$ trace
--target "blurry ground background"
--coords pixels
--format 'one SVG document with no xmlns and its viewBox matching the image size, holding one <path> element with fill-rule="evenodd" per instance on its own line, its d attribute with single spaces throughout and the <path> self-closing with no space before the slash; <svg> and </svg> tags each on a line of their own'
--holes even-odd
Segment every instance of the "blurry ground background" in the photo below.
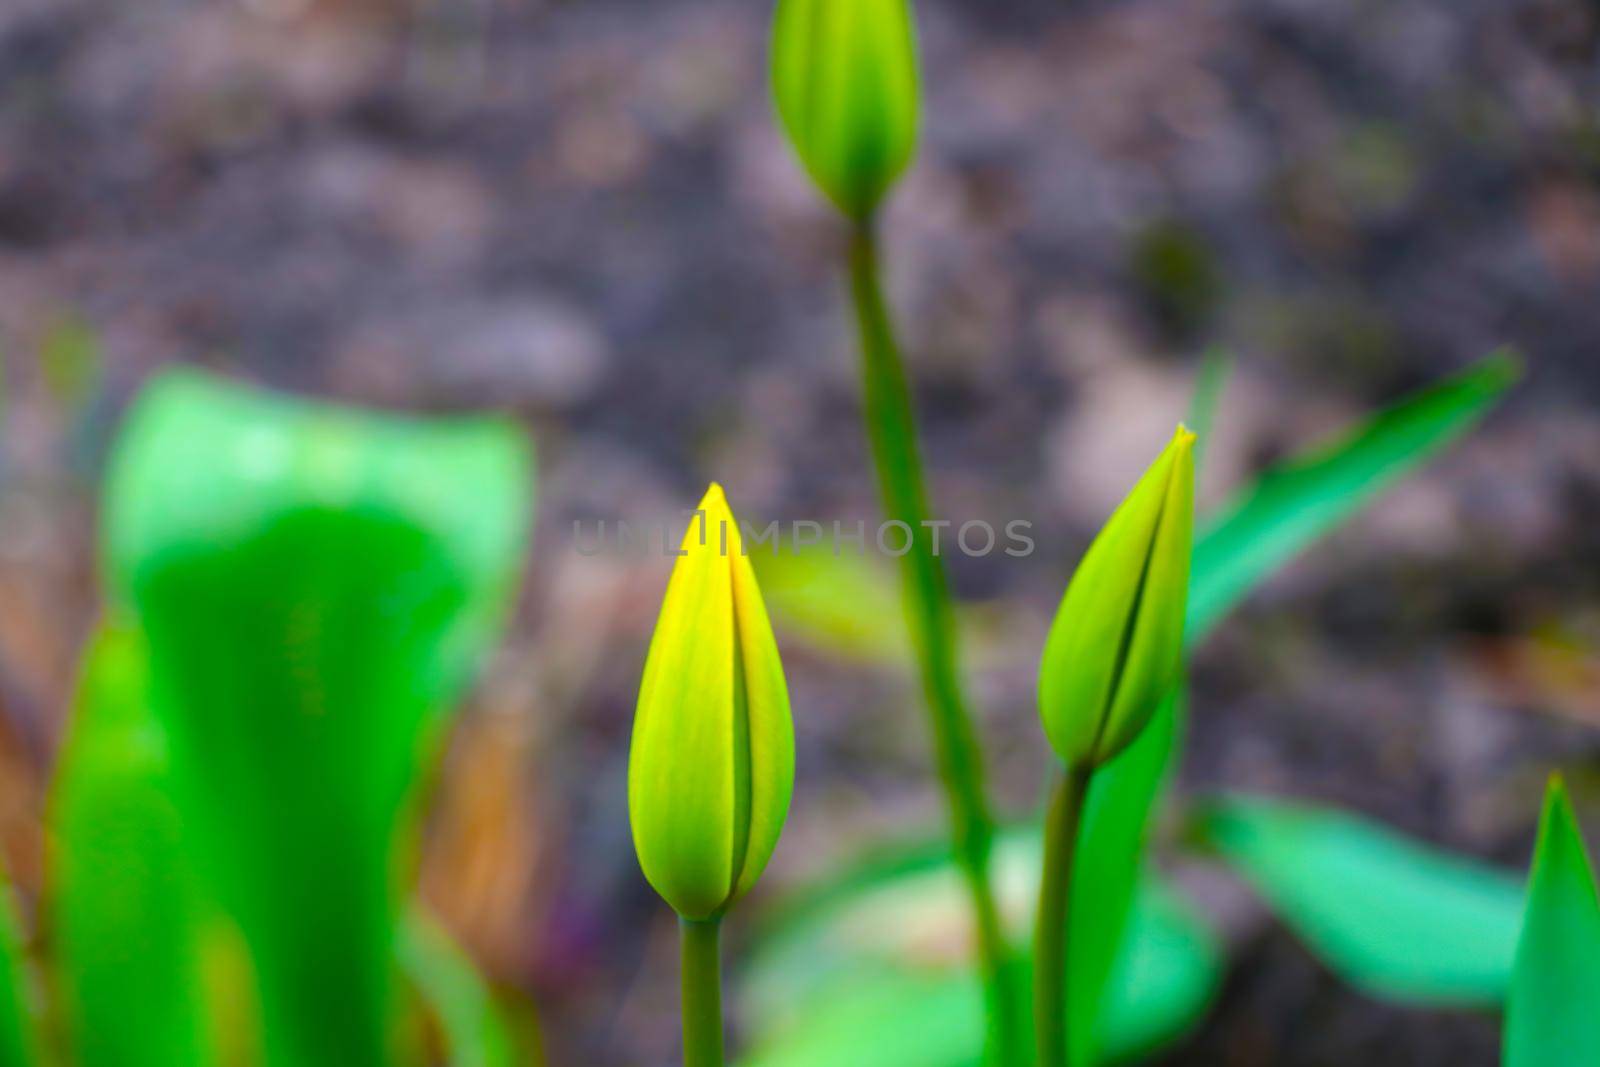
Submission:
<svg viewBox="0 0 1600 1067">
<path fill-rule="evenodd" d="M 42 794 L 81 642 L 93 615 L 96 480 L 121 410 L 152 369 L 181 360 L 315 395 L 417 410 L 512 409 L 541 445 L 540 525 L 518 621 L 451 748 L 430 823 L 425 889 L 496 979 L 540 998 L 556 1064 L 665 1064 L 675 1045 L 672 921 L 638 876 L 624 813 L 626 743 L 637 676 L 668 562 L 578 555 L 573 520 L 672 518 L 717 477 L 746 519 L 870 519 L 876 503 L 856 420 L 855 361 L 834 263 L 840 235 L 791 162 L 770 118 L 762 69 L 768 5 L 747 0 L 140 0 L 6 0 L 0 7 L 0 326 L 5 396 L 0 445 L 0 826 L 7 860 L 30 895 L 40 884 Z M 1342 802 L 1432 840 L 1522 866 L 1546 767 L 1567 766 L 1582 806 L 1600 812 L 1600 229 L 1600 10 L 1579 0 L 1124 0 L 929 0 L 920 5 L 928 101 L 924 149 L 887 218 L 893 296 L 905 323 L 939 509 L 950 518 L 1034 523 L 1034 555 L 951 560 L 960 592 L 982 606 L 970 656 L 999 802 L 1013 816 L 1032 809 L 1049 766 L 1032 707 L 1033 668 L 1051 610 L 1086 539 L 1183 413 L 1198 351 L 1216 341 L 1239 356 L 1204 478 L 1209 502 L 1262 464 L 1507 341 L 1527 354 L 1529 380 L 1483 431 L 1274 582 L 1199 657 L 1185 791 L 1243 787 Z M 793 687 L 802 773 L 791 822 L 764 889 L 776 890 L 892 834 L 939 826 L 921 719 L 902 670 L 781 637 Z M 1493 1064 L 1498 1037 L 1491 1021 L 1388 1010 L 1338 987 L 1236 887 L 1213 890 L 1237 943 L 1237 965 L 1210 1023 L 1166 1064 Z"/>
</svg>

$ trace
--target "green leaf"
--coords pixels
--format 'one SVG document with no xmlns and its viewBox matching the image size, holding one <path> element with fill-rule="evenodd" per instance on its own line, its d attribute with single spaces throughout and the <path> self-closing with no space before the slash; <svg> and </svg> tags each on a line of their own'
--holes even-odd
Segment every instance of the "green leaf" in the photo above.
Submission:
<svg viewBox="0 0 1600 1067">
<path fill-rule="evenodd" d="M 1272 571 L 1472 427 L 1519 377 L 1519 364 L 1508 354 L 1496 354 L 1471 369 L 1396 404 L 1338 440 L 1273 469 L 1240 494 L 1203 528 L 1195 547 L 1188 625 L 1189 644 L 1193 645 Z"/>
<path fill-rule="evenodd" d="M 450 1067 L 513 1067 L 518 1062 L 515 1042 L 491 992 L 470 959 L 421 905 L 413 905 L 406 913 L 399 929 L 398 952 L 402 970 L 418 989 L 438 1021 L 446 1040 Z"/>
<path fill-rule="evenodd" d="M 911 656 L 895 573 L 867 554 L 846 547 L 812 546 L 793 551 L 780 547 L 763 551 L 750 544 L 751 559 L 774 622 L 786 636 L 792 634 L 819 652 L 865 663 L 909 664 Z"/>
<path fill-rule="evenodd" d="M 908 0 L 779 0 L 774 20 L 771 50 L 771 77 L 777 112 L 796 152 L 814 181 L 841 211 L 857 221 L 867 219 L 914 154 L 917 134 L 919 98 L 916 46 L 912 14 Z"/>
<path fill-rule="evenodd" d="M 1593 868 L 1562 780 L 1553 776 L 1547 791 L 1528 892 L 1522 933 L 1516 951 L 1505 1020 L 1504 1061 L 1506 1067 L 1586 1067 L 1600 1062 L 1600 908 Z"/>
<path fill-rule="evenodd" d="M 56 846 L 51 859 L 52 915 L 58 972 L 75 1059 L 89 1067 L 184 1067 L 209 1062 L 204 1005 L 199 997 L 198 898 L 170 788 L 166 738 L 149 705 L 147 662 L 141 634 L 123 620 L 103 624 L 85 654 L 70 730 L 61 755 L 50 807 L 50 823 Z"/>
<path fill-rule="evenodd" d="M 1194 448 L 1194 462 L 1198 479 L 1203 470 L 1203 461 L 1210 442 L 1210 438 L 1220 400 L 1233 367 L 1233 358 L 1228 350 L 1217 344 L 1206 349 L 1197 372 L 1188 415 L 1185 421 L 1197 438 Z"/>
<path fill-rule="evenodd" d="M 33 1005 L 34 991 L 33 975 L 25 954 L 22 930 L 9 877 L 0 870 L 0 1067 L 32 1067 L 42 1061 Z"/>
<path fill-rule="evenodd" d="M 967 925 L 964 891 L 954 867 L 937 861 L 942 845 L 906 851 L 849 876 L 847 893 L 826 885 L 818 898 L 794 904 L 744 970 L 746 1002 L 755 1040 L 744 1067 L 804 1067 L 868 1062 L 877 1067 L 973 1067 L 981 1061 L 984 1041 L 983 993 L 963 957 Z M 1109 1055 L 1119 1059 L 1156 1049 L 1196 1024 L 1220 980 L 1221 957 L 1214 937 L 1183 902 L 1152 881 L 1136 897 L 1122 951 L 1115 961 L 1102 1026 Z M 997 883 L 1029 896 L 1039 863 L 1037 826 L 1008 833 L 997 852 Z M 1026 925 L 1025 904 L 1016 899 L 1011 916 L 1015 927 Z"/>
<path fill-rule="evenodd" d="M 1324 963 L 1350 983 L 1377 996 L 1432 1005 L 1496 1005 L 1505 994 L 1521 919 L 1522 890 L 1517 878 L 1491 867 L 1412 841 L 1383 827 L 1339 811 L 1288 802 L 1240 796 L 1217 801 L 1198 817 L 1203 838 L 1269 902 L 1274 910 Z"/>
<path fill-rule="evenodd" d="M 114 603 L 131 608 L 148 640 L 152 700 L 169 738 L 174 794 L 202 874 L 241 930 L 259 985 L 268 1067 L 321 1063 L 375 1067 L 391 1059 L 396 990 L 392 958 L 411 790 L 454 702 L 499 629 L 516 576 L 528 514 L 529 461 L 521 434 L 502 420 L 412 420 L 296 401 L 178 372 L 154 382 L 131 414 L 112 464 L 106 504 L 106 570 Z"/>
<path fill-rule="evenodd" d="M 53 789 L 50 817 L 55 843 L 51 875 L 56 961 L 75 1061 L 94 1067 L 177 1067 L 218 1062 L 205 1015 L 210 998 L 198 996 L 203 981 L 217 977 L 205 971 L 201 944 L 208 908 L 193 879 L 169 785 L 168 746 L 160 720 L 150 710 L 147 659 L 142 636 L 123 619 L 103 624 L 86 651 L 77 700 Z M 398 934 L 398 963 L 442 1025 L 452 1067 L 511 1067 L 516 1049 L 489 990 L 464 954 L 417 904 L 405 912 Z"/>
<path fill-rule="evenodd" d="M 1096 1047 L 1103 1047 L 1101 1009 L 1116 962 L 1126 940 L 1128 917 L 1136 896 L 1151 816 L 1176 752 L 1185 719 L 1183 691 L 1180 687 L 1165 701 L 1137 741 L 1091 778 L 1072 883 L 1067 950 L 1069 1063 L 1093 1063 Z"/>
</svg>

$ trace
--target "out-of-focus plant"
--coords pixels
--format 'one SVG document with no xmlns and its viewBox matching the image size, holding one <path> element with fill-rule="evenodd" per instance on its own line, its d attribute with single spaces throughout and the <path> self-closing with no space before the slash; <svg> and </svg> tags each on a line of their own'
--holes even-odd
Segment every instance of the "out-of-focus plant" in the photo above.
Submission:
<svg viewBox="0 0 1600 1067">
<path fill-rule="evenodd" d="M 36 1027 L 36 991 L 32 971 L 26 957 L 21 930 L 9 881 L 0 873 L 0 1064 L 18 1067 L 31 1067 L 41 1061 L 41 1046 Z"/>
<path fill-rule="evenodd" d="M 1120 505 L 1090 547 L 1071 580 L 1048 636 L 1040 669 L 1039 702 L 1043 728 L 1064 769 L 1052 791 L 1044 832 L 1044 855 L 1034 939 L 1034 1023 L 1038 1067 L 1064 1067 L 1067 1061 L 1067 946 L 1074 857 L 1080 836 L 1084 802 L 1095 771 L 1122 753 L 1144 730 L 1173 685 L 1181 660 L 1192 541 L 1194 495 L 1193 434 L 1181 426 L 1173 440 Z"/>
<path fill-rule="evenodd" d="M 913 406 L 893 322 L 882 291 L 877 216 L 884 197 L 914 155 L 920 106 L 914 21 L 908 0 L 780 0 L 775 13 L 771 46 L 771 79 L 778 115 L 801 163 L 849 224 L 847 271 L 862 360 L 863 414 L 886 518 L 904 524 L 910 544 L 901 559 L 903 600 L 931 725 L 940 779 L 945 791 L 955 852 L 971 896 L 974 928 L 989 1006 L 991 1061 L 1002 1064 L 1020 1063 L 1025 1053 L 1023 995 L 996 903 L 990 863 L 995 828 L 984 789 L 984 758 L 962 682 L 953 606 L 947 578 L 927 524 L 930 508 L 918 447 Z"/>
<path fill-rule="evenodd" d="M 1523 886 L 1512 873 L 1417 842 L 1351 813 L 1307 803 L 1231 794 L 1201 804 L 1193 821 L 1194 836 L 1234 869 L 1321 960 L 1348 982 L 1372 996 L 1431 1007 L 1493 1008 L 1504 1001 L 1521 920 Z"/>
<path fill-rule="evenodd" d="M 1547 790 L 1506 1008 L 1503 1061 L 1506 1067 L 1579 1067 L 1600 1062 L 1600 899 L 1597 894 L 1594 870 L 1561 778 L 1553 776 Z"/>
<path fill-rule="evenodd" d="M 787 813 L 794 779 L 794 745 L 786 685 L 766 610 L 738 528 L 719 485 L 710 486 L 683 539 L 644 668 L 629 760 L 629 808 L 638 860 L 648 881 L 680 917 L 682 950 L 681 983 L 684 1067 L 721 1067 L 724 1062 L 719 939 L 721 917 L 754 885 L 774 851 Z"/>
<path fill-rule="evenodd" d="M 980 996 L 960 967 L 932 962 L 915 942 L 859 935 L 879 915 L 915 913 L 924 932 L 937 920 L 960 924 L 948 898 L 962 879 L 958 859 L 935 845 L 851 871 L 797 895 L 775 914 L 749 968 L 755 1035 L 751 1067 L 824 1067 L 861 1042 L 872 1048 L 878 1067 L 970 1067 L 979 1062 L 985 1027 Z M 1133 1058 L 1163 1046 L 1198 1020 L 1216 985 L 1218 945 L 1197 916 L 1144 874 L 1147 827 L 1181 746 L 1186 715 L 1180 685 L 1126 750 L 1096 772 L 1089 787 L 1073 865 L 1066 951 L 1066 1023 L 1072 1065 Z M 1475 425 L 1518 377 L 1514 359 L 1497 355 L 1364 421 L 1347 433 L 1272 468 L 1197 525 L 1189 582 L 1183 645 L 1192 650 L 1259 582 Z M 1464 881 L 1461 901 L 1440 909 L 1441 915 L 1489 914 L 1497 931 L 1503 901 L 1516 899 L 1490 871 Z M 1407 893 L 1385 894 L 1384 883 L 1409 877 L 1409 848 L 1391 848 L 1351 876 L 1365 881 L 1363 900 L 1402 903 Z M 1004 885 L 1035 885 L 1043 860 L 1038 850 L 1007 846 L 1001 870 Z M 1214 359 L 1204 396 L 1189 421 L 1208 426 L 1217 393 Z M 1437 950 L 1445 968 L 1471 954 L 1449 942 Z M 1442 920 L 1438 938 L 1447 943 L 1464 925 Z M 1340 891 L 1330 875 L 1320 880 L 1324 897 Z M 1435 972 L 1429 981 L 1448 983 L 1457 979 Z M 1008 912 L 1013 930 L 1027 918 Z M 1322 869 L 1347 863 L 1335 856 Z M 1020 831 L 1025 842 L 1039 831 Z"/>
<path fill-rule="evenodd" d="M 399 979 L 404 974 L 434 1011 L 460 1063 L 508 1064 L 511 1056 L 485 990 L 437 929 L 405 902 L 415 835 L 415 790 L 447 726 L 449 710 L 500 626 L 517 573 L 529 509 L 529 460 L 520 432 L 498 419 L 413 420 L 293 401 L 178 372 L 153 383 L 134 410 L 114 456 L 107 497 L 107 621 L 90 650 L 50 809 L 56 844 L 50 886 L 58 952 L 55 966 L 73 1058 L 85 1067 L 232 1062 L 308 1065 L 415 1062 Z"/>
</svg>

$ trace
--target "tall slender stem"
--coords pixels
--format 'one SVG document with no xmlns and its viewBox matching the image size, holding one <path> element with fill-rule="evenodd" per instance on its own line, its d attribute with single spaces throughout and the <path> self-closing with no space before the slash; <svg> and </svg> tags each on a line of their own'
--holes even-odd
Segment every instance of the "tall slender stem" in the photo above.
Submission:
<svg viewBox="0 0 1600 1067">
<path fill-rule="evenodd" d="M 938 770 L 947 799 L 955 854 L 971 895 L 988 1011 L 989 1062 L 1008 1066 L 1022 1062 L 1022 999 L 995 901 L 990 872 L 993 826 L 985 795 L 983 757 L 960 680 L 954 613 L 946 576 L 935 545 L 935 527 L 927 523 L 928 508 L 911 399 L 891 320 L 882 294 L 875 230 L 871 219 L 858 223 L 852 234 L 849 257 L 850 286 L 862 356 L 865 419 L 886 519 L 904 525 L 893 533 L 910 544 L 901 558 L 902 594 L 931 722 Z"/>
<path fill-rule="evenodd" d="M 724 1067 L 719 933 L 721 919 L 714 918 L 706 921 L 680 920 L 681 942 L 681 1006 L 684 1067 Z"/>
<path fill-rule="evenodd" d="M 1053 790 L 1045 825 L 1044 860 L 1034 946 L 1034 1013 L 1037 1054 L 1036 1067 L 1064 1067 L 1068 1061 L 1068 968 L 1067 964 L 1069 911 L 1074 862 L 1092 768 L 1068 768 Z"/>
</svg>

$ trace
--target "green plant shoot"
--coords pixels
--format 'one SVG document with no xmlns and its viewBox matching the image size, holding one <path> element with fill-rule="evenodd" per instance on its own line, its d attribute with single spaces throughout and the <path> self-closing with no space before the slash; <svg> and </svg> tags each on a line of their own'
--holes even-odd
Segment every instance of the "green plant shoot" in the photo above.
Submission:
<svg viewBox="0 0 1600 1067">
<path fill-rule="evenodd" d="M 878 206 L 915 151 L 919 105 L 919 82 L 914 25 L 909 0 L 780 0 L 774 19 L 771 68 L 773 91 L 780 119 L 809 175 L 852 225 L 848 259 L 849 286 L 862 357 L 863 414 L 886 518 L 911 530 L 911 542 L 901 560 L 902 598 L 930 721 L 941 784 L 945 792 L 956 856 L 968 887 L 987 1004 L 989 1061 L 1006 1066 L 1022 1063 L 1024 1012 L 1020 986 L 996 903 L 991 870 L 994 824 L 985 793 L 983 755 L 961 679 L 954 606 L 945 573 L 926 526 L 929 507 L 910 392 L 893 324 L 882 290 L 876 224 Z"/>
<path fill-rule="evenodd" d="M 1040 671 L 1040 713 L 1045 732 L 1064 765 L 1064 773 L 1053 792 L 1047 816 L 1034 955 L 1035 1035 L 1039 1067 L 1065 1067 L 1068 1061 L 1068 937 L 1074 865 L 1089 787 L 1095 770 L 1118 755 L 1139 737 L 1176 681 L 1182 660 L 1184 623 L 1192 544 L 1194 497 L 1193 434 L 1180 426 L 1170 443 L 1101 530 L 1073 576 L 1047 640 Z"/>
</svg>

